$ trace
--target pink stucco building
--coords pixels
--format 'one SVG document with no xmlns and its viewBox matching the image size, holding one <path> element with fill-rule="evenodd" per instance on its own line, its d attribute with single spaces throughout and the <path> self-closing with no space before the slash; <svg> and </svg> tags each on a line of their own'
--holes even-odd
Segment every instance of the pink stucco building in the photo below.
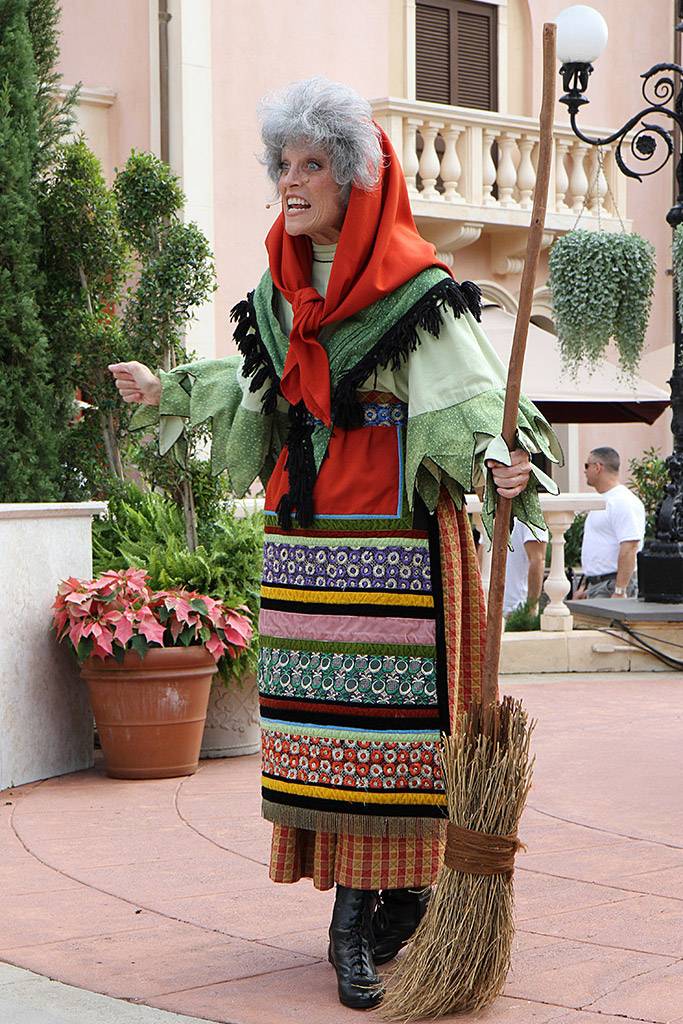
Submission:
<svg viewBox="0 0 683 1024">
<path fill-rule="evenodd" d="M 278 210 L 265 208 L 272 191 L 258 162 L 259 141 L 256 108 L 260 96 L 293 80 L 318 73 L 347 82 L 369 98 L 401 156 L 419 228 L 450 262 L 458 279 L 471 278 L 482 286 L 486 300 L 515 310 L 533 185 L 540 87 L 540 39 L 543 22 L 555 18 L 568 0 L 346 0 L 345 4 L 301 0 L 293 7 L 266 0 L 100 0 L 63 0 L 61 68 L 66 85 L 83 82 L 79 120 L 109 177 L 134 148 L 166 153 L 188 196 L 187 217 L 198 222 L 213 244 L 220 288 L 194 324 L 187 344 L 205 357 L 230 352 L 232 345 L 227 311 L 257 281 L 265 265 L 264 237 Z M 581 210 L 581 226 L 608 229 L 621 230 L 618 215 L 657 247 L 658 273 L 643 375 L 663 388 L 671 367 L 671 324 L 670 233 L 664 218 L 671 203 L 671 175 L 666 170 L 639 185 L 617 172 L 612 151 L 606 151 L 603 176 L 594 155 L 571 135 L 565 109 L 558 105 L 546 244 L 573 227 Z M 582 118 L 585 128 L 614 129 L 641 106 L 639 74 L 655 63 L 673 59 L 673 4 L 663 0 L 645 6 L 635 0 L 590 0 L 610 24 L 608 49 L 596 66 Z M 651 444 L 670 452 L 669 412 L 650 427 L 639 423 L 560 426 L 569 465 L 557 475 L 563 489 L 583 488 L 582 457 L 592 445 L 613 444 L 627 460 Z M 534 312 L 537 323 L 550 326 L 546 248 L 539 271 Z"/>
</svg>

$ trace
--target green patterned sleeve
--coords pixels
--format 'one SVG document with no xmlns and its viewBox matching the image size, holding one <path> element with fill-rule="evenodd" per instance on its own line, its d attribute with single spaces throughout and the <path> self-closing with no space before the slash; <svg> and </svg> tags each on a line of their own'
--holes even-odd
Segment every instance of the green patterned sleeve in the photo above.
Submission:
<svg viewBox="0 0 683 1024">
<path fill-rule="evenodd" d="M 487 532 L 491 531 L 495 510 L 495 493 L 490 472 L 484 466 L 486 459 L 509 462 L 509 452 L 501 436 L 505 391 L 505 371 L 483 331 L 469 312 L 457 317 L 444 310 L 444 321 L 439 338 L 422 331 L 419 345 L 410 357 L 408 367 L 409 413 L 406 444 L 406 486 L 410 502 L 417 491 L 431 512 L 435 510 L 441 485 L 445 486 L 459 507 L 465 494 L 484 487 L 483 519 Z M 562 451 L 552 428 L 529 399 L 521 397 L 519 410 L 517 444 L 531 454 L 543 453 L 552 463 L 562 463 Z M 514 500 L 512 514 L 533 529 L 542 530 L 545 526 L 538 497 L 539 486 L 558 494 L 557 485 L 536 466 L 532 466 L 532 475 L 525 491 Z"/>
<path fill-rule="evenodd" d="M 243 496 L 257 477 L 267 479 L 278 453 L 271 450 L 278 442 L 281 431 L 274 431 L 274 421 L 280 419 L 280 414 L 264 415 L 261 409 L 260 395 L 249 390 L 248 383 L 240 373 L 241 357 L 236 355 L 222 359 L 201 361 L 180 366 L 169 372 L 160 371 L 162 394 L 158 409 L 144 408 L 137 412 L 131 424 L 132 429 L 148 429 L 158 423 L 160 455 L 164 455 L 171 451 L 181 461 L 185 456 L 185 427 L 208 426 L 211 436 L 211 467 L 213 473 L 227 472 L 231 489 L 237 496 Z"/>
</svg>

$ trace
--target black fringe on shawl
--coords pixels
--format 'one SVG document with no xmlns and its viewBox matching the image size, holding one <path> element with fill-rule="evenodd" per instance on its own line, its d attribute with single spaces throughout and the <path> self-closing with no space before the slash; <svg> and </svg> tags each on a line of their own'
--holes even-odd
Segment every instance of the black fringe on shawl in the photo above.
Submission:
<svg viewBox="0 0 683 1024">
<path fill-rule="evenodd" d="M 438 338 L 443 320 L 440 306 L 448 305 L 457 318 L 469 310 L 478 322 L 481 317 L 481 292 L 477 285 L 470 281 L 465 281 L 459 284 L 451 278 L 445 278 L 426 292 L 397 323 L 392 326 L 363 358 L 343 377 L 337 386 L 332 401 L 332 421 L 343 429 L 355 429 L 363 424 L 363 409 L 357 397 L 357 389 L 377 368 L 390 366 L 397 371 L 411 351 L 415 351 L 420 343 L 417 328 L 422 328 Z"/>
<path fill-rule="evenodd" d="M 260 336 L 253 300 L 254 291 L 248 293 L 246 299 L 239 302 L 230 310 L 230 318 L 236 325 L 233 336 L 239 351 L 244 360 L 242 371 L 244 377 L 250 380 L 249 388 L 251 392 L 257 392 L 269 379 L 271 383 L 262 396 L 262 409 L 265 414 L 273 413 L 276 408 L 278 394 L 280 393 L 280 384 L 278 376 L 269 354 Z"/>
<path fill-rule="evenodd" d="M 292 514 L 295 510 L 299 525 L 304 528 L 311 526 L 314 518 L 313 505 L 313 492 L 316 476 L 316 471 L 312 440 L 314 421 L 302 401 L 289 408 L 289 419 L 290 423 L 287 440 L 287 459 L 285 465 L 289 479 L 289 493 L 282 496 L 277 508 L 278 523 L 283 529 L 292 530 Z"/>
<path fill-rule="evenodd" d="M 397 323 L 390 328 L 373 347 L 339 382 L 332 400 L 332 422 L 344 429 L 355 429 L 363 424 L 363 409 L 357 397 L 357 388 L 378 368 L 390 366 L 397 371 L 402 362 L 419 344 L 418 327 L 438 338 L 443 321 L 440 307 L 447 304 L 458 318 L 468 309 L 478 322 L 481 316 L 481 292 L 477 285 L 469 281 L 459 284 L 450 278 L 445 278 L 426 292 Z M 292 515 L 295 511 L 298 524 L 303 528 L 309 527 L 314 519 L 313 496 L 316 474 L 312 437 L 314 421 L 302 401 L 289 409 L 290 425 L 287 440 L 287 462 L 290 490 L 280 501 L 277 510 L 279 527 L 289 530 L 293 528 Z M 237 323 L 233 336 L 244 361 L 242 372 L 245 378 L 250 379 L 250 391 L 257 392 L 268 379 L 272 382 L 261 399 L 264 413 L 275 412 L 280 382 L 269 354 L 260 336 L 253 301 L 253 290 L 231 310 L 230 318 Z M 276 292 L 274 288 L 273 299 L 275 308 Z"/>
</svg>

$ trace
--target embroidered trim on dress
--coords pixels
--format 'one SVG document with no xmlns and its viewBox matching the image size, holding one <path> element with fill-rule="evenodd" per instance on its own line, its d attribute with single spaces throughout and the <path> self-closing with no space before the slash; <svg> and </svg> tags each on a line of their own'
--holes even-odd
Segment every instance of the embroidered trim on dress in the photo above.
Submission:
<svg viewBox="0 0 683 1024">
<path fill-rule="evenodd" d="M 312 831 L 365 836 L 407 836 L 440 837 L 447 818 L 447 808 L 430 807 L 431 817 L 424 816 L 424 807 L 417 806 L 413 809 L 415 816 L 408 816 L 405 807 L 401 807 L 399 817 L 388 816 L 385 807 L 377 816 L 360 813 L 356 815 L 274 802 L 263 795 L 261 809 L 262 817 L 274 824 L 305 829 Z"/>
</svg>

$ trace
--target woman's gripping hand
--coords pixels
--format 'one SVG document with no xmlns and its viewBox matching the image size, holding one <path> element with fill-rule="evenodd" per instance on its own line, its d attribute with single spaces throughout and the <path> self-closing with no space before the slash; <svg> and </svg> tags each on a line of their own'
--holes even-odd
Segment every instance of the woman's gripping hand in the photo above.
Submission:
<svg viewBox="0 0 683 1024">
<path fill-rule="evenodd" d="M 112 364 L 107 367 L 114 377 L 116 386 L 124 402 L 158 406 L 160 402 L 162 386 L 158 377 L 145 365 L 136 361 Z"/>
<path fill-rule="evenodd" d="M 498 495 L 511 499 L 522 493 L 527 486 L 531 470 L 531 466 L 528 453 L 521 449 L 516 449 L 511 452 L 511 465 L 507 466 L 492 459 L 488 460 L 486 464 L 491 470 Z"/>
</svg>

